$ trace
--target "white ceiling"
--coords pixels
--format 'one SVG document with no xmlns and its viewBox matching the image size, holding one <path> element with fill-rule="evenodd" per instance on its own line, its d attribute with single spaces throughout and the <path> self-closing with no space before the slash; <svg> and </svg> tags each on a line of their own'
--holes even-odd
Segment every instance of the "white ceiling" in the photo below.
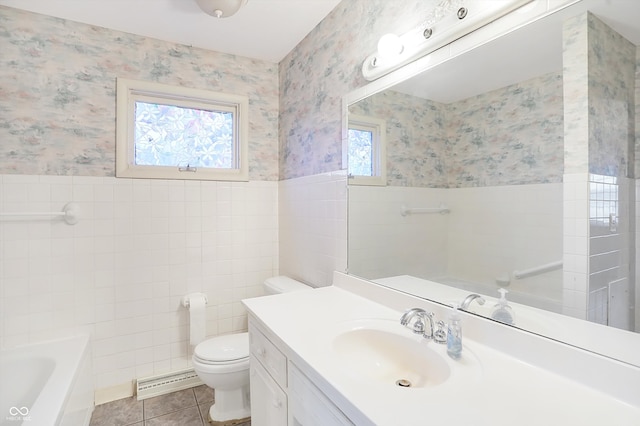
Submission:
<svg viewBox="0 0 640 426">
<path fill-rule="evenodd" d="M 217 19 L 201 11 L 195 0 L 0 0 L 0 4 L 34 12 L 159 39 L 276 63 L 281 61 L 317 24 L 333 10 L 340 0 L 251 0 L 238 12 L 229 18 Z"/>
</svg>

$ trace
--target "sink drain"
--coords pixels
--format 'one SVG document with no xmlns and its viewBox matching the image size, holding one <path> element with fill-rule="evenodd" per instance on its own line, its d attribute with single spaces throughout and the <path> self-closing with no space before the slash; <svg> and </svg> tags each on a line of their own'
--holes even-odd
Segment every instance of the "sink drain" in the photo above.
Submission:
<svg viewBox="0 0 640 426">
<path fill-rule="evenodd" d="M 400 379 L 396 381 L 396 385 L 400 387 L 411 387 L 412 385 L 410 381 L 405 379 Z"/>
</svg>

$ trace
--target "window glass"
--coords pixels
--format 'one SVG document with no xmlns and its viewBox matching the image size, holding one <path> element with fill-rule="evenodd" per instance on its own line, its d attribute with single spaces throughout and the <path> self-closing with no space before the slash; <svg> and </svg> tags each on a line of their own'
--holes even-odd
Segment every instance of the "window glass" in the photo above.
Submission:
<svg viewBox="0 0 640 426">
<path fill-rule="evenodd" d="M 354 129 L 349 129 L 349 157 L 348 173 L 354 176 L 372 176 L 373 172 L 373 131 Z"/>
<path fill-rule="evenodd" d="M 173 166 L 186 166 L 218 168 L 233 168 L 233 114 L 228 112 L 203 110 L 155 103 L 135 102 L 135 133 L 134 137 L 136 165 Z"/>
<path fill-rule="evenodd" d="M 248 102 L 246 97 L 125 79 L 118 79 L 116 177 L 133 177 L 175 179 L 248 180 L 247 141 L 247 116 Z"/>
</svg>

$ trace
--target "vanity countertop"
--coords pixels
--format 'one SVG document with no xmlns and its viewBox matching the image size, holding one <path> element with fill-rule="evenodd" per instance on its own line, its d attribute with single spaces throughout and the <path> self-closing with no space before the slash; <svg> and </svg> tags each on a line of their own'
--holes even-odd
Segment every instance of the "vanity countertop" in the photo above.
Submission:
<svg viewBox="0 0 640 426">
<path fill-rule="evenodd" d="M 463 340 L 463 358 L 457 362 L 446 357 L 446 346 L 426 341 L 437 352 L 443 354 L 452 369 L 452 376 L 457 378 L 436 386 L 425 388 L 403 388 L 387 384 L 375 383 L 352 374 L 341 365 L 333 347 L 336 334 L 360 320 L 398 322 L 402 312 L 336 286 L 244 300 L 252 319 L 275 334 L 287 355 L 355 424 L 384 426 L 417 425 L 526 425 L 614 425 L 619 426 L 640 424 L 640 407 L 618 399 L 598 389 L 593 388 L 495 349 L 467 336 Z M 584 374 L 606 375 L 607 371 L 590 371 L 590 365 L 584 365 Z M 407 296 L 407 308 L 416 306 L 412 298 Z M 474 318 L 463 317 L 463 331 L 466 321 L 478 321 Z M 408 335 L 423 339 L 407 330 Z M 570 359 L 558 361 L 572 363 Z"/>
</svg>

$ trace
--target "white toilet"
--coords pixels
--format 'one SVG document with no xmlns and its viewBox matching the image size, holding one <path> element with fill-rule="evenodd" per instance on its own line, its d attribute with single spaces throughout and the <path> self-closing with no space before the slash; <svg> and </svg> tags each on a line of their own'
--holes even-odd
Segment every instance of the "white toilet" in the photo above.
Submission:
<svg viewBox="0 0 640 426">
<path fill-rule="evenodd" d="M 211 419 L 218 424 L 235 420 L 242 420 L 250 417 L 249 362 L 249 341 L 248 332 L 219 336 L 204 340 L 195 347 L 192 360 L 194 369 L 198 376 L 206 385 L 215 390 L 215 402 L 211 407 L 209 413 Z M 266 295 L 302 290 L 307 290 L 311 287 L 285 276 L 278 276 L 267 279 L 263 284 Z"/>
</svg>

